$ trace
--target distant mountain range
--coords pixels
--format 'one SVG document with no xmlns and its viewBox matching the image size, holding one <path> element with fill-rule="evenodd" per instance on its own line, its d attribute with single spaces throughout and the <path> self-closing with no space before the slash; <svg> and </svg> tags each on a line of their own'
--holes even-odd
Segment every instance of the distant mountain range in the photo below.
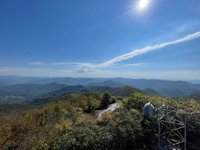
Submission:
<svg viewBox="0 0 200 150">
<path fill-rule="evenodd" d="M 51 93 L 55 91 L 64 87 L 66 86 L 62 84 L 53 83 L 45 84 L 36 84 L 30 83 L 32 84 L 22 84 L 8 85 L 0 87 L 0 102 L 10 103 L 15 102 L 13 103 L 20 102 L 30 100 L 41 97 L 43 97 L 43 95 Z"/>
<path fill-rule="evenodd" d="M 103 93 L 107 92 L 113 95 L 114 96 L 131 96 L 134 92 L 138 92 L 143 93 L 143 91 L 137 89 L 129 86 L 119 87 L 100 86 L 87 86 L 77 85 L 75 86 L 67 86 L 58 90 L 47 94 L 40 98 L 35 99 L 30 101 L 26 101 L 26 102 L 22 104 L 27 104 L 31 106 L 40 105 L 42 105 L 48 103 L 57 99 L 69 93 Z"/>
<path fill-rule="evenodd" d="M 66 92 L 95 91 L 105 91 L 112 92 L 113 88 L 117 88 L 127 86 L 140 90 L 152 95 L 157 95 L 171 97 L 176 97 L 187 96 L 195 94 L 200 92 L 200 84 L 196 84 L 184 81 L 171 81 L 163 80 L 139 79 L 117 78 L 73 78 L 69 77 L 59 78 L 43 78 L 29 77 L 7 76 L 0 76 L 0 97 L 11 96 L 25 97 L 25 99 L 32 98 L 30 99 L 41 97 L 45 95 L 49 95 L 57 93 L 59 95 L 58 93 Z"/>
</svg>

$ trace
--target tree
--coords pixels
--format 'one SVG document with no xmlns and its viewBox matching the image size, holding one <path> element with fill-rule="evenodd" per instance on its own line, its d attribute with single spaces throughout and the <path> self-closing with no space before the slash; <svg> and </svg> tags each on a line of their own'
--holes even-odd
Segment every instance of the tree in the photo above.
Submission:
<svg viewBox="0 0 200 150">
<path fill-rule="evenodd" d="M 88 105 L 86 111 L 88 113 L 90 113 L 93 109 L 94 111 L 94 106 L 90 100 L 88 103 Z"/>
<path fill-rule="evenodd" d="M 111 95 L 109 93 L 105 93 L 103 96 L 103 98 L 100 105 L 100 109 L 106 109 L 110 103 Z"/>
</svg>

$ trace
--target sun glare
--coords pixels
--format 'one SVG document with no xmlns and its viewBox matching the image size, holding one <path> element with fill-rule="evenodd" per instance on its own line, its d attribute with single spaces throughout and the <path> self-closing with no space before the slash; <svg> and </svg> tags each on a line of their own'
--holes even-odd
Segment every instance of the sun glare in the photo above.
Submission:
<svg viewBox="0 0 200 150">
<path fill-rule="evenodd" d="M 143 10 L 147 8 L 149 3 L 149 0 L 139 0 L 138 6 L 140 10 Z"/>
<path fill-rule="evenodd" d="M 133 0 L 131 4 L 130 5 L 129 9 L 130 11 L 129 10 L 130 18 L 131 18 L 135 16 L 143 17 L 143 16 L 149 12 L 150 7 L 152 7 L 152 2 L 153 4 L 154 0 Z"/>
</svg>

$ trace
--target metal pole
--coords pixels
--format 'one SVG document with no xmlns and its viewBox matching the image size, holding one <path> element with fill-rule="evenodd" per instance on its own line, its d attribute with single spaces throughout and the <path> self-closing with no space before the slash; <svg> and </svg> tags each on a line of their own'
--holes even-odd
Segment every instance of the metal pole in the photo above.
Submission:
<svg viewBox="0 0 200 150">
<path fill-rule="evenodd" d="M 159 131 L 158 138 L 158 146 L 159 150 L 161 149 L 161 142 L 160 144 L 161 140 L 160 141 L 161 134 L 160 136 L 161 132 L 160 125 L 160 119 L 158 122 L 158 133 Z"/>
<path fill-rule="evenodd" d="M 184 139 L 185 137 L 184 142 L 184 150 L 186 150 L 186 143 L 187 139 L 186 141 L 187 137 L 186 136 L 187 132 L 186 127 L 187 127 L 186 120 L 186 114 L 185 116 L 184 119 L 185 117 L 184 123 L 185 121 L 184 125 L 185 123 L 185 129 L 184 130 L 185 134 L 184 134 L 185 136 Z"/>
</svg>

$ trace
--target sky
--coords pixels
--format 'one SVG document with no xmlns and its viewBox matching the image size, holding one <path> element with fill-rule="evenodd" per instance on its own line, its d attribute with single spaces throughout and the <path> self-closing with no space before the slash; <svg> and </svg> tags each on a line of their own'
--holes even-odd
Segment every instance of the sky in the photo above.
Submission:
<svg viewBox="0 0 200 150">
<path fill-rule="evenodd" d="M 38 76 L 47 77 L 113 77 L 136 78 L 179 80 L 200 80 L 200 0 L 194 0 L 108 0 L 26 0 L 0 0 L 0 75 Z"/>
</svg>

